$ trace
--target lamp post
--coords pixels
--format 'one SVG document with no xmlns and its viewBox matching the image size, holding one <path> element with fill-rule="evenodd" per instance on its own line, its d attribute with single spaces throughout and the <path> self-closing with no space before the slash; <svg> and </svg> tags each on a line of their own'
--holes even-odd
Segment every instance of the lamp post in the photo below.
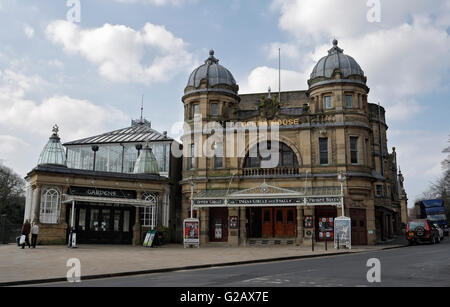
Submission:
<svg viewBox="0 0 450 307">
<path fill-rule="evenodd" d="M 194 187 L 195 183 L 192 176 L 191 175 L 189 182 L 190 182 L 191 190 L 191 204 L 190 217 L 192 220 L 193 216 L 193 199 Z"/>
<path fill-rule="evenodd" d="M 341 192 L 341 202 L 342 214 L 343 218 L 345 216 L 344 203 L 344 192 L 343 185 L 346 179 L 346 178 L 345 174 L 341 171 L 339 171 L 338 176 L 338 181 L 340 182 Z"/>
</svg>

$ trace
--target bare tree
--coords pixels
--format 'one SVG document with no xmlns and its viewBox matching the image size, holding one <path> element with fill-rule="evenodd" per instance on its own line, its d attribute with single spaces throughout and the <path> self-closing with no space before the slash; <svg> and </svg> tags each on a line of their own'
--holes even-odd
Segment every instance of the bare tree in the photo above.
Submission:
<svg viewBox="0 0 450 307">
<path fill-rule="evenodd" d="M 450 146 L 449 146 L 443 150 L 443 153 L 447 153 L 447 157 L 442 163 L 443 175 L 438 179 L 430 185 L 429 189 L 422 194 L 421 199 L 429 199 L 438 198 L 443 199 L 446 207 L 447 218 L 450 219 Z M 450 136 L 448 141 L 450 144 Z"/>
<path fill-rule="evenodd" d="M 25 198 L 24 193 L 25 183 L 23 179 L 11 169 L 1 164 L 0 165 L 0 215 L 6 214 L 11 223 L 20 223 L 23 221 L 23 217 L 25 204 Z"/>
</svg>

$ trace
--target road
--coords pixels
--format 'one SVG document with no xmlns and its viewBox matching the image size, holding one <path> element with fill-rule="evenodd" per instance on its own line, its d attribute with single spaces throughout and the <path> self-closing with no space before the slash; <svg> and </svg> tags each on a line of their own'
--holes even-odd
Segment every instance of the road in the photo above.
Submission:
<svg viewBox="0 0 450 307">
<path fill-rule="evenodd" d="M 91 287 L 104 286 L 109 287 L 122 286 L 145 287 L 277 287 L 313 287 L 348 286 L 352 287 L 383 286 L 450 286 L 450 238 L 446 237 L 442 244 L 413 246 L 395 249 L 354 254 L 278 262 L 205 269 L 157 274 L 142 275 L 82 281 L 81 283 L 61 283 L 47 284 L 38 286 L 70 286 Z M 369 269 L 366 262 L 371 258 L 376 258 L 380 260 L 381 266 L 381 283 L 369 283 L 366 276 Z"/>
</svg>

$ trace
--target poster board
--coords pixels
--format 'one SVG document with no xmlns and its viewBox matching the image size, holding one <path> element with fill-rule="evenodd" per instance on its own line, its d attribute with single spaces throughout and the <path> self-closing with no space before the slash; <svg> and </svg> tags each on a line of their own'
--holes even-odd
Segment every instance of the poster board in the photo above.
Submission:
<svg viewBox="0 0 450 307">
<path fill-rule="evenodd" d="M 351 219 L 348 217 L 344 217 L 342 216 L 335 219 L 334 228 L 335 237 L 334 242 L 335 248 L 337 248 L 339 241 L 339 246 L 342 247 L 346 247 L 351 250 Z"/>
<path fill-rule="evenodd" d="M 149 230 L 146 235 L 144 240 L 143 245 L 145 247 L 152 247 L 154 239 L 156 234 L 156 230 Z"/>
<path fill-rule="evenodd" d="M 199 220 L 197 219 L 185 219 L 183 224 L 184 234 L 184 248 L 193 246 L 195 247 L 199 247 L 200 243 L 199 230 Z"/>
</svg>

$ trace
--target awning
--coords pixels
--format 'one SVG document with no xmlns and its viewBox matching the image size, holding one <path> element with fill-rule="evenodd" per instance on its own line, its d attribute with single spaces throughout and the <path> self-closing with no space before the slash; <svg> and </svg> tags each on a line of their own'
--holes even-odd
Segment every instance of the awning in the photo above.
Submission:
<svg viewBox="0 0 450 307">
<path fill-rule="evenodd" d="M 340 187 L 303 188 L 287 189 L 269 185 L 264 182 L 262 185 L 253 188 L 242 190 L 203 190 L 193 197 L 193 208 L 212 207 L 267 207 L 280 206 L 284 207 L 289 206 L 340 206 L 341 202 Z"/>
<path fill-rule="evenodd" d="M 84 196 L 72 195 L 64 194 L 64 201 L 61 203 L 71 203 L 72 201 L 81 202 L 103 203 L 114 204 L 118 204 L 129 205 L 137 207 L 147 207 L 156 206 L 156 203 L 144 200 L 134 199 L 116 198 L 98 197 Z"/>
</svg>

